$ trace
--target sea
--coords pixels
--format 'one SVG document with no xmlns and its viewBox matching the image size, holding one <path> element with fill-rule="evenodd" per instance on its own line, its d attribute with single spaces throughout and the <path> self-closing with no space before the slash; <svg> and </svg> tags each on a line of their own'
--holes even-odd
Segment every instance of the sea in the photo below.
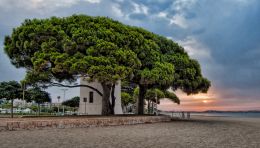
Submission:
<svg viewBox="0 0 260 148">
<path fill-rule="evenodd" d="M 242 118 L 240 117 L 245 118 L 260 118 L 260 112 L 203 112 L 199 113 L 191 113 L 191 115 L 198 115 L 207 116 L 222 117 L 233 117 Z"/>
<path fill-rule="evenodd" d="M 190 112 L 190 115 L 193 116 L 200 115 L 200 116 L 217 117 L 227 117 L 244 118 L 260 118 L 260 112 Z M 165 112 L 163 111 L 159 113 L 162 113 L 160 114 L 169 115 L 175 117 L 180 117 L 182 116 L 182 112 Z M 187 113 L 188 112 L 184 112 L 185 116 Z"/>
</svg>

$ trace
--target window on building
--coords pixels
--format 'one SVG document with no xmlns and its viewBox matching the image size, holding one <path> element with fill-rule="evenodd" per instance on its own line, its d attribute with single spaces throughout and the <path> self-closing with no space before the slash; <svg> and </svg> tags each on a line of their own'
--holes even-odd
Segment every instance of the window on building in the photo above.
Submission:
<svg viewBox="0 0 260 148">
<path fill-rule="evenodd" d="M 92 91 L 90 92 L 89 93 L 89 103 L 93 103 L 93 98 L 94 100 L 93 95 L 94 95 Z"/>
</svg>

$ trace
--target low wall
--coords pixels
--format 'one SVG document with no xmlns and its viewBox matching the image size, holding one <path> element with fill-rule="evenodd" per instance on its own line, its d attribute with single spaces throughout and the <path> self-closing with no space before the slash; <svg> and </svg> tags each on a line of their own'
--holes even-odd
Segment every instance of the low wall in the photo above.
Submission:
<svg viewBox="0 0 260 148">
<path fill-rule="evenodd" d="M 138 116 L 126 117 L 122 116 L 120 117 L 91 117 L 93 118 L 85 117 L 79 117 L 75 118 L 71 117 L 57 118 L 36 118 L 14 119 L 9 119 L 5 121 L 1 120 L 0 123 L 0 129 L 1 131 L 24 130 L 43 129 L 64 128 L 80 128 L 95 127 L 106 126 L 127 125 L 142 124 L 147 123 L 166 122 L 171 121 L 171 118 L 167 116 Z"/>
</svg>

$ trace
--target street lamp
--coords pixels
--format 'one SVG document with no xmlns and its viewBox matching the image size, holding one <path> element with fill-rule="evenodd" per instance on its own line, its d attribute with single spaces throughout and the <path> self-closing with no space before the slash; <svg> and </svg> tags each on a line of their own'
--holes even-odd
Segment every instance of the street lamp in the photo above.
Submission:
<svg viewBox="0 0 260 148">
<path fill-rule="evenodd" d="M 59 104 L 60 96 L 57 96 L 58 102 L 58 115 L 59 113 L 59 107 L 60 105 Z"/>
<path fill-rule="evenodd" d="M 65 97 L 66 91 L 69 89 L 60 89 L 63 90 L 64 93 L 63 102 L 65 101 Z M 63 116 L 64 114 L 64 106 L 62 104 L 63 110 Z"/>
<path fill-rule="evenodd" d="M 21 81 L 22 93 L 22 108 L 25 108 L 25 97 L 26 83 L 23 81 Z"/>
</svg>

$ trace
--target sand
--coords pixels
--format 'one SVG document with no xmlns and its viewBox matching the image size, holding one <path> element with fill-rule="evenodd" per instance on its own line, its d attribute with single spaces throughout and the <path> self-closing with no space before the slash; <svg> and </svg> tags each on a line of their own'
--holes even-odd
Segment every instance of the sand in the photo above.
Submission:
<svg viewBox="0 0 260 148">
<path fill-rule="evenodd" d="M 260 119 L 246 118 L 209 117 L 204 117 L 199 116 L 195 117 L 191 117 L 194 119 L 187 121 L 176 121 L 161 123 L 123 126 L 101 127 L 84 128 L 64 129 L 42 130 L 20 131 L 4 131 L 0 132 L 0 148 L 17 147 L 30 147 L 34 148 L 41 147 L 51 148 L 62 147 L 74 147 L 78 148 L 93 147 L 97 148 L 100 147 L 108 148 L 121 147 L 159 148 L 188 147 L 195 147 L 224 148 L 237 147 L 260 148 Z"/>
</svg>

